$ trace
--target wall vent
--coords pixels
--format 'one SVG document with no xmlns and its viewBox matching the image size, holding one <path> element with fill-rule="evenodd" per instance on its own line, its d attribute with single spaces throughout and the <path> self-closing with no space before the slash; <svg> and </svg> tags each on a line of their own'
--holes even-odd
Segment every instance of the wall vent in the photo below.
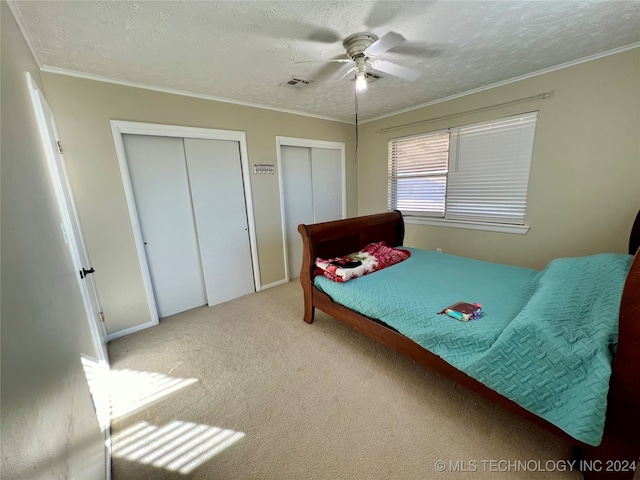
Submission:
<svg viewBox="0 0 640 480">
<path fill-rule="evenodd" d="M 279 85 L 281 86 L 289 88 L 300 89 L 309 85 L 314 82 L 310 80 L 306 80 L 298 77 L 291 77 L 291 79 L 285 82 L 283 82 Z"/>
</svg>

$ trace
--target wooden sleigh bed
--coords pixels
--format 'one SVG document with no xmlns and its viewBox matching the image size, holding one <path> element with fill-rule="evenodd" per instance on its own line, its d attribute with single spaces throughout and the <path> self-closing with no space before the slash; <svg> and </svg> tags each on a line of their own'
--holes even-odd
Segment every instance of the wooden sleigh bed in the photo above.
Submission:
<svg viewBox="0 0 640 480">
<path fill-rule="evenodd" d="M 376 341 L 429 368 L 536 424 L 574 443 L 574 459 L 584 460 L 583 465 L 597 466 L 583 471 L 585 479 L 633 479 L 633 467 L 640 454 L 640 255 L 634 256 L 623 290 L 619 316 L 619 338 L 609 383 L 604 431 L 601 444 L 594 447 L 577 440 L 558 427 L 461 371 L 405 336 L 379 322 L 349 309 L 333 301 L 329 296 L 314 285 L 315 265 L 316 258 L 330 258 L 343 256 L 360 250 L 370 243 L 383 241 L 390 246 L 402 246 L 404 237 L 404 221 L 399 211 L 309 225 L 301 225 L 297 228 L 303 238 L 303 259 L 300 279 L 304 294 L 304 321 L 312 324 L 316 307 Z M 636 252 L 640 238 L 640 213 L 632 231 L 630 251 Z"/>
</svg>

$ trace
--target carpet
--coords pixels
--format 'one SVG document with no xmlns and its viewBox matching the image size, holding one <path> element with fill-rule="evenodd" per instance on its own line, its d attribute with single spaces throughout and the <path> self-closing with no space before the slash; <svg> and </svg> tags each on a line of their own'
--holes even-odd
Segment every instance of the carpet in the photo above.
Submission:
<svg viewBox="0 0 640 480">
<path fill-rule="evenodd" d="M 115 340 L 108 344 L 115 392 L 119 392 L 112 422 L 114 480 L 203 478 L 224 480 L 369 479 L 579 479 L 582 475 L 568 467 L 571 444 L 378 344 L 319 311 L 312 326 L 302 322 L 302 290 L 296 281 L 211 307 L 205 306 L 162 319 L 158 326 Z"/>
</svg>

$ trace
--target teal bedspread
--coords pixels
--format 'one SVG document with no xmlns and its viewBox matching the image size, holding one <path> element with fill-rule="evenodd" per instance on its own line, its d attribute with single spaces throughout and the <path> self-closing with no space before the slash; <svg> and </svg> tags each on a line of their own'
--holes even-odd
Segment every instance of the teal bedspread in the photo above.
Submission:
<svg viewBox="0 0 640 480">
<path fill-rule="evenodd" d="M 339 303 L 368 316 L 382 321 L 462 371 L 562 429 L 575 438 L 589 445 L 599 445 L 602 437 L 612 356 L 612 345 L 617 341 L 618 317 L 622 290 L 632 259 L 630 255 L 602 254 L 586 257 L 556 259 L 541 271 L 486 262 L 429 251 L 411 249 L 412 255 L 408 260 L 375 273 L 341 284 L 316 276 L 315 285 Z M 461 322 L 437 313 L 457 301 L 482 303 L 483 316 L 477 320 Z"/>
</svg>

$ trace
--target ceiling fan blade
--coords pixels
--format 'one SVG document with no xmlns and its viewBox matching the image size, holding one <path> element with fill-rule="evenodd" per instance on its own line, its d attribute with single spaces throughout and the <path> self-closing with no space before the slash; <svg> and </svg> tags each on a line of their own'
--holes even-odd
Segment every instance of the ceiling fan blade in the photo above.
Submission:
<svg viewBox="0 0 640 480">
<path fill-rule="evenodd" d="M 323 65 L 319 68 L 311 73 L 310 76 L 311 79 L 316 82 L 321 82 L 326 80 L 330 81 L 339 79 L 342 75 L 345 70 L 353 68 L 352 66 L 345 63 L 337 63 L 327 63 Z"/>
<path fill-rule="evenodd" d="M 406 80 L 413 81 L 417 79 L 422 73 L 414 69 L 383 60 L 376 60 L 371 63 L 371 67 L 375 70 L 395 76 Z"/>
<path fill-rule="evenodd" d="M 330 59 L 328 60 L 313 60 L 301 61 L 297 61 L 293 62 L 296 64 L 307 63 L 334 63 L 338 62 L 342 63 L 351 62 L 353 61 L 349 59 Z"/>
<path fill-rule="evenodd" d="M 357 68 L 353 67 L 344 72 L 340 77 L 341 80 L 347 78 L 350 74 L 356 70 L 356 69 Z M 337 73 L 342 73 L 341 71 Z"/>
<path fill-rule="evenodd" d="M 306 40 L 307 40 L 319 43 L 326 43 L 328 44 L 337 42 L 341 40 L 341 36 L 336 32 L 330 29 L 326 28 L 317 28 L 312 31 L 306 36 Z"/>
<path fill-rule="evenodd" d="M 404 6 L 401 3 L 389 2 L 385 0 L 379 0 L 372 5 L 364 23 L 370 31 L 389 24 L 401 11 Z"/>
<path fill-rule="evenodd" d="M 376 56 L 404 42 L 405 38 L 401 35 L 395 32 L 389 32 L 383 36 L 366 49 L 366 53 L 371 56 Z"/>
</svg>

